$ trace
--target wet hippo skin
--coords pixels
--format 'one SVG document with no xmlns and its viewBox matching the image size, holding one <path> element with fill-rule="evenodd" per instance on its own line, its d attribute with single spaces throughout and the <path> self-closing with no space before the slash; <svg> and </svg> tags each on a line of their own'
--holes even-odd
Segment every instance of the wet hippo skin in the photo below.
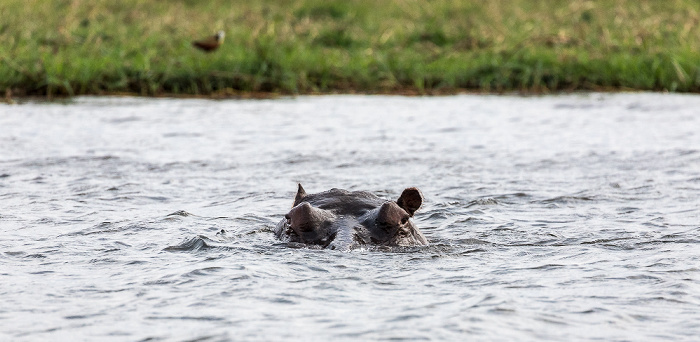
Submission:
<svg viewBox="0 0 700 342">
<path fill-rule="evenodd" d="M 314 194 L 307 194 L 300 183 L 292 208 L 277 225 L 275 229 L 276 236 L 284 241 L 315 245 L 319 245 L 325 248 L 347 250 L 364 245 L 403 246 L 413 246 L 428 245 L 427 240 L 410 219 L 422 204 L 423 196 L 417 188 L 406 188 L 395 202 L 382 199 L 368 192 L 334 189 Z"/>
</svg>

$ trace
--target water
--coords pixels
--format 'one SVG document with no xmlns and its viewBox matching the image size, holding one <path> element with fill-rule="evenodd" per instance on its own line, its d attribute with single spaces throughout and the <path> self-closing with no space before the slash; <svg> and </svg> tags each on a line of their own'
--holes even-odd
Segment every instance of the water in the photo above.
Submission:
<svg viewBox="0 0 700 342">
<path fill-rule="evenodd" d="M 696 340 L 700 330 L 700 99 L 697 95 L 641 94 L 593 94 L 538 97 L 484 96 L 429 97 L 351 96 L 300 97 L 291 99 L 224 101 L 124 98 L 78 98 L 68 104 L 25 103 L 0 109 L 0 340 L 202 340 L 598 340 Z M 429 247 L 388 250 L 364 249 L 347 252 L 290 247 L 275 240 L 271 230 L 292 203 L 298 181 L 311 193 L 334 187 L 368 191 L 395 200 L 405 187 L 418 186 L 427 200 L 414 219 L 431 243 Z"/>
</svg>

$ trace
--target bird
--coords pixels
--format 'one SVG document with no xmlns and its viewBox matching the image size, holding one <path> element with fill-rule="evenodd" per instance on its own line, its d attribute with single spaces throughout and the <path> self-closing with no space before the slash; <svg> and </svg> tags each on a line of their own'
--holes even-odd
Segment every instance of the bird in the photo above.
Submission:
<svg viewBox="0 0 700 342">
<path fill-rule="evenodd" d="M 193 46 L 202 50 L 206 52 L 210 52 L 214 51 L 223 43 L 225 34 L 224 31 L 219 31 L 214 35 L 201 40 L 193 41 L 192 44 Z"/>
</svg>

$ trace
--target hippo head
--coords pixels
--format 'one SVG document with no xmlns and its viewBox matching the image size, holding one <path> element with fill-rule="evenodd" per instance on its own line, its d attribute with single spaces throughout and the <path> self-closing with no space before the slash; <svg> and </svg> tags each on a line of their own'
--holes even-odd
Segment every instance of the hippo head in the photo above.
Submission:
<svg viewBox="0 0 700 342">
<path fill-rule="evenodd" d="M 314 194 L 307 194 L 301 185 L 299 184 L 293 207 L 277 225 L 275 231 L 277 237 L 285 241 L 316 245 L 330 248 L 347 250 L 360 245 L 407 246 L 428 245 L 427 240 L 410 219 L 421 206 L 423 199 L 421 192 L 416 188 L 406 188 L 397 201 L 387 201 L 367 192 L 336 189 Z"/>
</svg>

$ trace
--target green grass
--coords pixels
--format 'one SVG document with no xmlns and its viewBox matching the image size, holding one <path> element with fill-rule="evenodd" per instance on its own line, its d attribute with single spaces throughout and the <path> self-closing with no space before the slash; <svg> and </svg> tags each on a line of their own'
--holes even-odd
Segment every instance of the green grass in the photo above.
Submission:
<svg viewBox="0 0 700 342">
<path fill-rule="evenodd" d="M 234 95 L 242 92 L 303 93 L 346 92 L 371 92 L 448 93 L 465 90 L 543 92 L 553 91 L 625 89 L 690 92 L 700 92 L 700 2 L 693 0 L 643 1 L 624 0 L 578 1 L 533 0 L 493 1 L 409 0 L 379 1 L 351 0 L 332 2 L 321 0 L 276 1 L 268 0 L 246 2 L 178 0 L 143 1 L 139 0 L 3 0 L 0 9 L 0 91 L 23 95 L 59 95 L 104 94 L 125 92 L 146 95 L 174 94 L 193 95 Z M 218 30 L 226 31 L 225 44 L 217 51 L 208 55 L 193 48 L 190 41 L 213 34 Z"/>
</svg>

